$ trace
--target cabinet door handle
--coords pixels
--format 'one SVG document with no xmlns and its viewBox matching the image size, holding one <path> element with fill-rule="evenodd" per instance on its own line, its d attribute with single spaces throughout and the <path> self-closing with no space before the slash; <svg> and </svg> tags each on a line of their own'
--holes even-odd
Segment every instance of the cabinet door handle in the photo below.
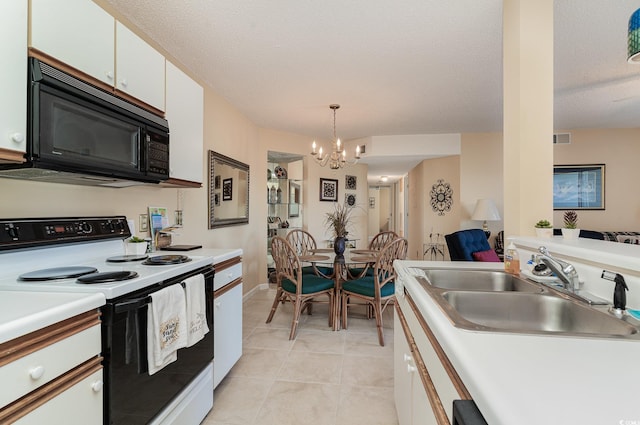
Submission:
<svg viewBox="0 0 640 425">
<path fill-rule="evenodd" d="M 221 302 L 217 301 L 219 302 L 215 302 L 215 309 L 218 310 L 219 310 L 221 306 Z"/>
<path fill-rule="evenodd" d="M 111 71 L 107 71 L 106 70 L 105 75 L 108 80 L 113 80 L 114 76 L 113 78 L 113 73 Z"/>
<path fill-rule="evenodd" d="M 13 142 L 18 143 L 22 143 L 24 140 L 24 136 L 23 134 L 19 132 L 14 132 L 16 133 L 11 134 L 10 138 Z"/>
<path fill-rule="evenodd" d="M 127 80 L 125 79 L 121 79 L 120 81 L 120 85 L 126 88 L 128 84 Z"/>
<path fill-rule="evenodd" d="M 230 280 L 233 276 L 233 273 L 231 272 L 230 271 L 227 275 L 227 276 Z"/>
<path fill-rule="evenodd" d="M 407 367 L 407 372 L 409 373 L 413 373 L 417 370 L 416 367 L 410 364 L 408 364 Z"/>
<path fill-rule="evenodd" d="M 37 380 L 41 378 L 44 375 L 45 369 L 43 366 L 39 365 L 29 370 L 29 375 L 33 380 Z"/>
<path fill-rule="evenodd" d="M 404 358 L 403 356 L 404 362 L 410 362 L 414 359 L 411 358 L 413 357 L 405 353 L 404 354 Z"/>
<path fill-rule="evenodd" d="M 104 384 L 102 380 L 98 380 L 91 384 L 91 386 L 92 390 L 96 393 L 100 392 L 102 389 Z"/>
</svg>

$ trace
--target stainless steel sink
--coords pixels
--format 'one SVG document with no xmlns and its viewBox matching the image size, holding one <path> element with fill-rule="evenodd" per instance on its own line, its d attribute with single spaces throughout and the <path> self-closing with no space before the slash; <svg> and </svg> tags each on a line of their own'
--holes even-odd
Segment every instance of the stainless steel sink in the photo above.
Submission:
<svg viewBox="0 0 640 425">
<path fill-rule="evenodd" d="M 421 269 L 416 278 L 424 285 L 429 285 L 436 288 L 447 290 L 497 291 L 536 292 L 540 293 L 544 291 L 543 287 L 535 283 L 501 271 L 462 269 Z"/>
<path fill-rule="evenodd" d="M 605 312 L 597 310 L 586 305 L 551 294 L 543 294 L 507 292 L 447 291 L 434 294 L 435 298 L 456 327 L 475 330 L 582 336 L 617 337 L 637 336 L 638 331 L 636 327 Z"/>
</svg>

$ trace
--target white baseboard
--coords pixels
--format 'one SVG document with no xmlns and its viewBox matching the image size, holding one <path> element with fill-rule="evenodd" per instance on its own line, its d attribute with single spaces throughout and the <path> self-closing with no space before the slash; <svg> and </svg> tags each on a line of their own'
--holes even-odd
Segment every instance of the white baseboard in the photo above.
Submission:
<svg viewBox="0 0 640 425">
<path fill-rule="evenodd" d="M 245 294 L 243 296 L 243 302 L 244 302 L 251 298 L 255 293 L 256 292 L 260 290 L 268 290 L 269 288 L 269 284 L 267 283 L 262 283 L 253 288 Z"/>
</svg>

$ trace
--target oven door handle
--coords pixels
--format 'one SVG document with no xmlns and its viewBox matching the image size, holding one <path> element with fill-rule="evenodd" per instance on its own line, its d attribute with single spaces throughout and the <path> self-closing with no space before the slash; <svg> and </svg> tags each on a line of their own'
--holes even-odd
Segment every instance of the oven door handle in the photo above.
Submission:
<svg viewBox="0 0 640 425">
<path fill-rule="evenodd" d="M 126 312 L 139 309 L 147 305 L 151 302 L 151 297 L 149 296 L 133 299 L 121 302 L 114 305 L 114 309 L 115 313 L 119 313 Z"/>
</svg>

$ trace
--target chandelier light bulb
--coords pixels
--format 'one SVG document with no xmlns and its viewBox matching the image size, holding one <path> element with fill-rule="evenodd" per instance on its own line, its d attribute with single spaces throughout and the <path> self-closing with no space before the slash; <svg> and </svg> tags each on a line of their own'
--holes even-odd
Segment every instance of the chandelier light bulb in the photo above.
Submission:
<svg viewBox="0 0 640 425">
<path fill-rule="evenodd" d="M 319 149 L 318 159 L 321 160 L 323 159 L 323 149 L 321 146 Z"/>
<path fill-rule="evenodd" d="M 313 141 L 312 146 L 312 155 L 315 155 L 316 153 L 316 146 L 317 146 L 315 141 Z"/>
</svg>

